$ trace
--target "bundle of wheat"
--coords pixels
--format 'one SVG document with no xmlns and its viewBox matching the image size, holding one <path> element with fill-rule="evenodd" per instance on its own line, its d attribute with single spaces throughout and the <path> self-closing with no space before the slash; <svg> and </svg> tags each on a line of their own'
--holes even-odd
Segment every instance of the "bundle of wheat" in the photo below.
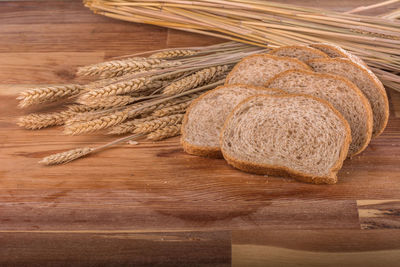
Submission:
<svg viewBox="0 0 400 267">
<path fill-rule="evenodd" d="M 266 51 L 267 49 L 234 42 L 229 42 L 205 47 L 192 47 L 176 49 L 169 49 L 153 51 L 148 57 L 134 55 L 79 68 L 77 74 L 81 76 L 94 77 L 93 81 L 84 85 L 72 84 L 30 89 L 21 93 L 18 97 L 21 108 L 53 102 L 62 101 L 59 106 L 62 110 L 49 113 L 37 113 L 29 114 L 20 118 L 18 124 L 27 129 L 40 129 L 52 126 L 64 125 L 64 134 L 73 135 L 95 132 L 107 129 L 106 134 L 132 134 L 95 148 L 83 147 L 52 155 L 43 159 L 41 163 L 48 165 L 65 163 L 116 144 L 145 137 L 149 140 L 159 140 L 178 135 L 184 113 L 191 102 L 203 92 L 216 87 L 224 82 L 225 77 L 235 63 L 245 56 Z"/>
<path fill-rule="evenodd" d="M 205 34 L 250 44 L 267 47 L 274 47 L 284 45 L 308 44 L 312 42 L 327 42 L 334 43 L 346 49 L 359 56 L 367 63 L 386 86 L 400 91 L 400 79 L 399 75 L 400 63 L 400 22 L 395 19 L 400 17 L 400 9 L 376 17 L 357 15 L 355 13 L 380 7 L 391 4 L 398 4 L 400 0 L 392 0 L 360 8 L 344 13 L 259 0 L 235 0 L 231 1 L 221 0 L 206 0 L 186 1 L 178 0 L 156 1 L 124 0 L 85 0 L 84 4 L 96 13 L 118 19 L 135 22 L 152 24 L 187 31 Z"/>
</svg>

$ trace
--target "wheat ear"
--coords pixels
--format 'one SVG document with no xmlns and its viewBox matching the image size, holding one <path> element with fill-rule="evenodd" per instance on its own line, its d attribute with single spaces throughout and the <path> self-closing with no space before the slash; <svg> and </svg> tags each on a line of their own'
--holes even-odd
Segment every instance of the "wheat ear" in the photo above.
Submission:
<svg viewBox="0 0 400 267">
<path fill-rule="evenodd" d="M 82 147 L 84 148 L 79 148 L 51 155 L 42 159 L 42 160 L 38 162 L 45 165 L 55 165 L 60 164 L 67 163 L 76 159 L 84 156 L 92 152 L 93 150 L 92 148 L 86 147 Z"/>
<path fill-rule="evenodd" d="M 67 109 L 76 113 L 82 113 L 95 110 L 94 108 L 86 106 L 87 105 L 73 104 L 68 106 L 67 105 Z"/>
<path fill-rule="evenodd" d="M 147 117 L 132 120 L 119 124 L 111 128 L 108 134 L 119 135 L 129 133 L 133 133 L 133 132 L 137 125 L 144 122 L 153 120 L 157 118 L 158 117 L 152 116 L 145 116 Z"/>
<path fill-rule="evenodd" d="M 147 135 L 147 139 L 150 140 L 157 141 L 162 140 L 167 138 L 176 136 L 180 134 L 180 132 L 182 124 L 177 124 L 179 125 L 172 125 L 162 128 L 150 133 Z"/>
<path fill-rule="evenodd" d="M 190 75 L 179 80 L 173 82 L 169 85 L 163 90 L 163 94 L 170 95 L 178 94 L 182 92 L 202 85 L 210 82 L 223 74 L 228 70 L 229 66 L 227 65 L 220 65 L 222 66 L 209 67 L 196 72 Z"/>
<path fill-rule="evenodd" d="M 70 84 L 68 85 L 64 85 L 54 86 L 39 88 L 30 89 L 20 93 L 17 99 L 20 100 L 19 107 L 23 108 L 34 105 L 56 101 L 66 97 L 78 94 L 84 87 L 80 85 L 76 84 Z"/>
<path fill-rule="evenodd" d="M 198 53 L 196 50 L 188 49 L 170 49 L 172 50 L 161 51 L 150 55 L 149 58 L 167 59 L 179 57 L 183 57 L 190 56 L 194 55 Z"/>
<path fill-rule="evenodd" d="M 125 110 L 121 111 L 118 111 L 111 114 L 102 116 L 98 118 L 88 121 L 82 122 L 78 122 L 69 124 L 70 122 L 67 124 L 64 130 L 64 133 L 70 135 L 74 135 L 93 132 L 113 126 L 122 122 L 128 118 L 128 112 Z"/>
<path fill-rule="evenodd" d="M 23 127 L 27 129 L 35 130 L 44 128 L 52 126 L 62 125 L 71 117 L 75 114 L 75 112 L 68 110 L 64 111 L 49 113 L 44 113 L 40 114 L 34 113 L 23 116 L 19 118 L 17 124 L 21 127 Z"/>
<path fill-rule="evenodd" d="M 178 113 L 182 113 L 186 111 L 186 109 L 190 104 L 192 101 L 190 100 L 185 102 L 176 104 L 171 106 L 156 110 L 152 113 L 153 116 L 158 117 L 162 117 Z"/>
<path fill-rule="evenodd" d="M 106 97 L 82 97 L 78 98 L 76 102 L 89 107 L 94 108 L 106 108 L 117 107 L 121 107 L 134 102 L 138 100 L 139 99 L 134 97 L 128 96 L 110 96 Z"/>
<path fill-rule="evenodd" d="M 166 82 L 157 80 L 153 80 L 153 78 L 145 77 L 136 78 L 107 85 L 101 88 L 92 90 L 87 92 L 81 96 L 81 100 L 83 98 L 106 97 L 116 95 L 129 94 L 141 92 L 145 92 L 151 90 L 159 88 L 168 83 Z"/>
<path fill-rule="evenodd" d="M 134 72 L 142 70 L 148 70 L 164 61 L 160 59 L 150 59 L 144 58 L 142 59 L 130 58 L 122 60 L 114 60 L 85 66 L 78 68 L 77 75 L 80 76 L 94 76 L 99 75 L 104 77 L 102 78 L 109 78 L 119 76 L 129 72 Z"/>
<path fill-rule="evenodd" d="M 75 135 L 85 133 L 93 132 L 108 128 L 116 125 L 130 118 L 134 118 L 144 114 L 150 113 L 157 109 L 170 105 L 170 102 L 165 102 L 152 105 L 151 104 L 147 105 L 142 103 L 139 103 L 129 106 L 122 110 L 118 111 L 111 111 L 111 114 L 100 115 L 94 114 L 95 118 L 88 121 L 86 117 L 78 118 L 73 118 L 67 122 L 64 133 L 70 135 Z"/>
<path fill-rule="evenodd" d="M 183 114 L 175 114 L 169 116 L 153 119 L 155 120 L 148 121 L 138 124 L 134 130 L 134 133 L 141 134 L 147 134 L 164 127 L 181 123 L 183 118 Z"/>
<path fill-rule="evenodd" d="M 88 147 L 79 148 L 70 150 L 63 152 L 51 155 L 42 159 L 42 160 L 38 162 L 45 165 L 54 165 L 66 163 L 82 157 L 94 152 L 105 149 L 109 147 L 129 140 L 142 137 L 142 135 L 140 135 L 135 134 L 129 136 L 118 139 L 104 145 L 92 148 Z"/>
</svg>

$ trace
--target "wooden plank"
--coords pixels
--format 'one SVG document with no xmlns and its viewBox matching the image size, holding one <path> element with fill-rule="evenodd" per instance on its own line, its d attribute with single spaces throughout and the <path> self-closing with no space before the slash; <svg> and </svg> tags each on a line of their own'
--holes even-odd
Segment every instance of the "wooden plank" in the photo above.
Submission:
<svg viewBox="0 0 400 267">
<path fill-rule="evenodd" d="M 229 232 L 209 232 L 131 233 L 120 232 L 116 233 L 111 232 L 87 233 L 65 233 L 61 232 L 55 233 L 0 233 L 1 244 L 0 251 L 0 266 L 153 266 L 157 265 L 168 266 L 230 266 L 231 246 Z"/>
<path fill-rule="evenodd" d="M 0 53 L 7 53 L 48 52 L 86 52 L 99 51 L 121 55 L 148 50 L 164 48 L 167 37 L 167 30 L 163 28 L 142 24 L 135 24 L 119 21 L 110 21 L 112 22 L 86 23 L 66 23 L 62 24 L 44 23 L 33 23 L 28 25 L 12 24 L 0 28 L 0 33 L 3 38 L 0 39 Z"/>
<path fill-rule="evenodd" d="M 335 266 L 397 266 L 400 259 L 400 232 L 391 230 L 372 230 L 368 231 L 360 230 L 311 230 L 273 231 L 262 229 L 252 230 L 232 231 L 232 266 Z"/>
<path fill-rule="evenodd" d="M 204 189 L 199 188 L 185 191 L 163 192 L 162 188 L 153 187 L 142 177 L 143 184 L 130 189 L 123 190 L 109 189 L 104 181 L 98 181 L 98 187 L 91 190 L 68 189 L 28 190 L 15 189 L 1 190 L 0 205 L 1 212 L 0 217 L 0 232 L 29 230 L 46 231 L 63 230 L 67 231 L 102 230 L 158 231 L 175 231 L 248 229 L 262 227 L 273 229 L 360 229 L 355 201 L 342 200 L 316 201 L 312 200 L 274 201 L 247 201 L 239 197 L 220 194 L 215 191 L 219 188 L 206 187 L 207 183 L 203 185 Z M 61 188 L 66 181 L 61 181 L 54 177 Z M 179 183 L 176 179 L 165 183 Z M 125 178 L 125 184 L 130 182 Z"/>
<path fill-rule="evenodd" d="M 362 229 L 400 229 L 400 200 L 357 200 L 357 204 L 358 208 L 360 223 Z"/>
</svg>

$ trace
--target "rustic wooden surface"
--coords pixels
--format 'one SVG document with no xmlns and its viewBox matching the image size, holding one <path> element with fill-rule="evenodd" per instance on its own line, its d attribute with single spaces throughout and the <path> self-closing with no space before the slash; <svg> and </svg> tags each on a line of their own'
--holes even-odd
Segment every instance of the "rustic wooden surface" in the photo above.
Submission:
<svg viewBox="0 0 400 267">
<path fill-rule="evenodd" d="M 32 131 L 20 129 L 15 125 L 15 118 L 25 112 L 16 108 L 15 94 L 32 85 L 72 82 L 76 66 L 97 62 L 115 56 L 153 49 L 178 46 L 214 44 L 223 40 L 154 27 L 118 21 L 94 15 L 82 6 L 80 1 L 0 1 L 0 266 L 70 266 L 177 265 L 294 266 L 300 264 L 307 266 L 398 266 L 400 257 L 400 94 L 390 89 L 391 114 L 387 130 L 378 138 L 374 139 L 366 151 L 345 163 L 339 174 L 339 184 L 330 186 L 319 186 L 300 183 L 286 178 L 257 176 L 240 172 L 226 165 L 224 161 L 200 158 L 184 154 L 176 138 L 157 143 L 143 142 L 137 146 L 123 145 L 64 166 L 44 167 L 36 163 L 44 156 L 71 148 L 108 142 L 111 138 L 95 135 L 72 137 L 62 136 L 59 129 Z M 286 1 L 344 11 L 377 1 L 319 1 Z"/>
</svg>

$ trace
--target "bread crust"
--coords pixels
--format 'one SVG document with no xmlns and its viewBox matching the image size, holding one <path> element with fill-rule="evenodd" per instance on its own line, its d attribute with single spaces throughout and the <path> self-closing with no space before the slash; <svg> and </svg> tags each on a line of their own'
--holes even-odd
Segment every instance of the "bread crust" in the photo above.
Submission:
<svg viewBox="0 0 400 267">
<path fill-rule="evenodd" d="M 248 85 L 242 84 L 231 84 L 227 85 L 221 85 L 213 89 L 206 92 L 201 95 L 191 103 L 187 109 L 183 119 L 181 130 L 181 136 L 180 141 L 183 148 L 186 153 L 198 156 L 213 158 L 223 158 L 222 154 L 219 147 L 213 147 L 199 146 L 192 144 L 188 143 L 185 139 L 186 134 L 185 127 L 188 121 L 188 115 L 193 107 L 203 98 L 209 94 L 219 90 L 231 87 L 235 87 L 240 86 L 246 88 L 257 90 L 273 91 L 285 94 L 283 90 L 272 88 L 268 88 L 257 86 Z"/>
<path fill-rule="evenodd" d="M 360 70 L 369 77 L 371 81 L 375 86 L 378 90 L 379 94 L 380 93 L 384 100 L 384 112 L 383 116 L 384 120 L 381 127 L 374 132 L 372 133 L 372 137 L 376 137 L 378 136 L 383 132 L 387 125 L 389 117 L 389 105 L 387 96 L 386 91 L 382 83 L 371 70 L 360 64 L 355 62 L 352 60 L 348 58 L 326 58 L 328 59 L 322 58 L 324 59 L 314 59 L 307 62 L 307 63 L 316 62 L 326 62 L 339 61 L 349 63 L 351 64 Z"/>
<path fill-rule="evenodd" d="M 312 69 L 310 66 L 303 62 L 295 58 L 285 57 L 276 56 L 268 54 L 254 54 L 249 56 L 248 56 L 241 59 L 233 68 L 226 77 L 225 81 L 225 85 L 229 85 L 228 81 L 229 81 L 230 78 L 239 67 L 244 62 L 248 59 L 254 57 L 264 57 L 271 58 L 276 60 L 280 60 L 284 59 L 290 61 L 295 62 L 303 66 L 304 68 L 309 70 L 312 71 Z"/>
<path fill-rule="evenodd" d="M 223 156 L 228 163 L 234 167 L 243 171 L 258 174 L 284 176 L 292 177 L 299 181 L 316 184 L 335 184 L 337 181 L 337 172 L 340 170 L 347 155 L 349 146 L 351 142 L 351 132 L 350 127 L 347 121 L 328 101 L 308 95 L 300 94 L 288 94 L 284 95 L 258 95 L 252 96 L 241 101 L 229 115 L 226 120 L 220 134 L 220 145 Z M 260 96 L 265 97 L 277 97 L 282 98 L 300 96 L 313 99 L 323 104 L 333 111 L 342 122 L 346 130 L 346 136 L 340 151 L 339 157 L 338 159 L 329 171 L 329 176 L 314 176 L 293 170 L 283 166 L 264 164 L 260 164 L 239 160 L 231 156 L 222 148 L 223 138 L 223 133 L 226 129 L 230 120 L 236 111 L 243 105 L 252 99 Z"/>
<path fill-rule="evenodd" d="M 268 54 L 275 55 L 275 53 L 281 50 L 289 48 L 289 49 L 292 48 L 296 49 L 297 48 L 307 50 L 315 54 L 317 54 L 321 56 L 321 58 L 329 58 L 329 56 L 325 53 L 315 48 L 303 45 L 290 45 L 286 46 L 282 46 L 277 48 L 275 48 L 268 52 L 270 53 Z"/>
<path fill-rule="evenodd" d="M 319 73 L 314 72 L 305 70 L 287 70 L 276 75 L 267 81 L 265 85 L 267 87 L 272 84 L 274 80 L 278 79 L 283 76 L 284 76 L 288 73 L 296 72 L 300 72 L 309 75 L 339 80 L 345 83 L 352 90 L 358 95 L 362 102 L 363 106 L 366 111 L 367 116 L 366 127 L 367 125 L 366 141 L 360 149 L 356 151 L 352 154 L 349 154 L 348 157 L 352 157 L 359 154 L 366 149 L 372 137 L 373 123 L 373 114 L 371 106 L 367 98 L 357 86 L 348 79 L 338 75 Z"/>
</svg>

